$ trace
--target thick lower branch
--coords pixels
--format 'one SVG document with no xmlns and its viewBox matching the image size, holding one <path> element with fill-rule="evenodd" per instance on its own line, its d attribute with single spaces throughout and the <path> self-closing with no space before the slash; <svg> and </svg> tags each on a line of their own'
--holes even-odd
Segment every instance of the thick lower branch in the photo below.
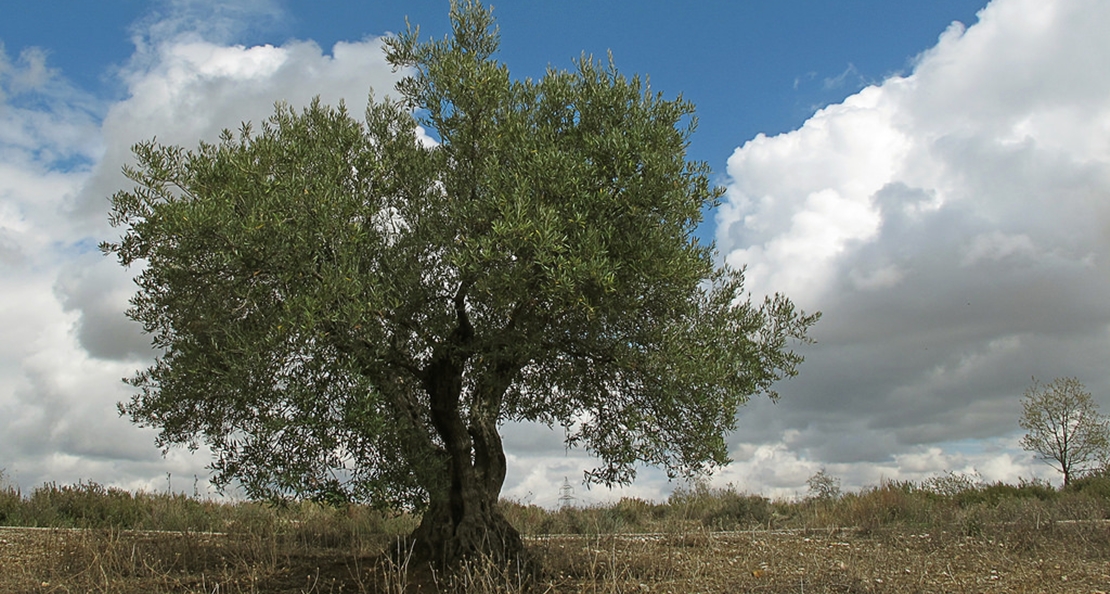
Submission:
<svg viewBox="0 0 1110 594">
<path fill-rule="evenodd" d="M 505 478 L 507 463 L 497 425 L 501 415 L 501 406 L 504 395 L 521 366 L 513 360 L 501 359 L 488 366 L 475 387 L 468 430 L 474 445 L 474 465 L 482 488 L 491 493 L 495 497 L 499 494 Z"/>
<path fill-rule="evenodd" d="M 472 421 L 469 430 L 474 446 L 474 466 L 479 488 L 496 499 L 499 495 L 504 482 L 507 471 L 507 461 L 500 436 L 495 422 L 484 420 L 479 421 Z"/>
</svg>

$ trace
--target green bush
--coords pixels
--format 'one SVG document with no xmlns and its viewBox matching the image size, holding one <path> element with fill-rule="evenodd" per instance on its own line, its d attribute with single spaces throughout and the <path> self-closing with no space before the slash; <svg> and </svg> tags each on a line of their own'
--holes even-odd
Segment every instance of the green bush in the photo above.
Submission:
<svg viewBox="0 0 1110 594">
<path fill-rule="evenodd" d="M 740 494 L 733 490 L 720 492 L 717 496 L 717 505 L 701 518 L 701 522 L 705 527 L 715 530 L 732 530 L 748 528 L 766 525 L 771 517 L 771 508 L 770 503 L 766 498 L 755 495 Z"/>
<path fill-rule="evenodd" d="M 1054 498 L 1057 493 L 1052 487 L 1046 484 L 1037 482 L 1022 483 L 1016 486 L 1000 482 L 988 485 L 978 485 L 953 495 L 954 502 L 961 507 L 969 507 L 979 504 L 984 504 L 991 507 L 996 507 L 1005 499 L 1033 498 L 1044 501 Z"/>
<path fill-rule="evenodd" d="M 20 493 L 17 487 L 0 484 L 0 525 L 19 525 L 23 507 L 23 501 Z M 2 473 L 0 473 L 0 479 L 2 479 Z"/>
<path fill-rule="evenodd" d="M 890 524 L 928 525 L 936 523 L 941 517 L 942 506 L 935 505 L 936 498 L 933 493 L 921 489 L 911 481 L 884 481 L 880 486 L 867 488 L 858 493 L 844 496 L 837 507 L 843 519 L 850 520 L 844 525 L 855 525 L 865 532 L 870 532 Z"/>
<path fill-rule="evenodd" d="M 978 474 L 970 474 L 949 471 L 925 480 L 920 484 L 920 489 L 943 498 L 950 498 L 968 492 L 975 491 L 981 484 Z"/>
<path fill-rule="evenodd" d="M 647 528 L 655 521 L 662 519 L 666 513 L 666 506 L 637 498 L 622 497 L 610 510 L 610 515 L 622 526 L 626 529 L 634 529 L 643 530 Z"/>
<path fill-rule="evenodd" d="M 35 489 L 28 501 L 30 520 L 38 526 L 88 528 L 97 527 L 138 528 L 143 515 L 129 492 L 113 487 L 106 488 L 96 483 L 91 482 L 60 486 L 52 482 Z"/>
<path fill-rule="evenodd" d="M 1092 521 L 1110 518 L 1110 501 L 1087 490 L 1085 491 L 1073 491 L 1062 493 L 1057 499 L 1053 508 L 1053 519 L 1072 521 Z"/>
<path fill-rule="evenodd" d="M 1110 518 L 1110 476 L 1099 474 L 1076 479 L 1068 488 L 1058 491 L 1044 481 L 985 484 L 967 481 L 952 474 L 921 483 L 888 481 L 840 497 L 772 502 L 761 496 L 738 492 L 734 487 L 716 488 L 703 481 L 676 489 L 665 504 L 627 497 L 609 505 L 551 510 L 511 501 L 500 502 L 507 520 L 525 535 L 556 534 L 596 535 L 637 532 L 686 533 L 690 531 L 746 529 L 760 527 L 813 528 L 857 527 L 864 533 L 898 527 L 985 538 L 1007 530 L 1014 533 L 1014 541 L 1031 543 L 1036 534 L 1063 520 L 1096 520 Z M 133 493 L 92 483 L 62 486 L 50 482 L 25 497 L 13 486 L 5 486 L 0 473 L 0 524 L 29 526 L 226 532 L 238 535 L 295 542 L 305 546 L 356 547 L 369 540 L 411 533 L 419 521 L 419 514 L 378 509 L 351 503 L 338 506 L 311 501 L 289 501 L 279 506 L 254 502 L 219 502 L 176 494 Z"/>
<path fill-rule="evenodd" d="M 1110 500 L 1110 474 L 1104 471 L 1083 476 L 1069 482 L 1068 486 L 1064 488 L 1064 492 L 1075 493 L 1083 493 L 1087 495 L 1101 499 Z"/>
<path fill-rule="evenodd" d="M 142 511 L 144 517 L 143 526 L 152 529 L 175 531 L 220 531 L 224 529 L 224 507 L 217 503 L 188 497 L 182 494 L 155 494 L 139 493 L 134 496 L 135 501 Z"/>
<path fill-rule="evenodd" d="M 524 504 L 516 501 L 504 499 L 500 501 L 500 509 L 510 524 L 522 534 L 527 535 L 541 534 L 543 531 L 541 527 L 546 519 L 550 512 L 533 504 Z"/>
<path fill-rule="evenodd" d="M 586 510 L 570 507 L 566 507 L 550 514 L 541 525 L 542 532 L 548 534 L 594 534 L 599 532 L 597 523 L 594 518 L 597 514 L 590 513 Z"/>
<path fill-rule="evenodd" d="M 747 528 L 768 524 L 772 517 L 772 506 L 769 500 L 761 496 L 741 493 L 731 485 L 724 488 L 713 488 L 704 482 L 695 482 L 691 488 L 677 488 L 668 499 L 669 515 L 685 520 L 697 521 L 704 527 L 716 530 L 731 530 Z"/>
</svg>

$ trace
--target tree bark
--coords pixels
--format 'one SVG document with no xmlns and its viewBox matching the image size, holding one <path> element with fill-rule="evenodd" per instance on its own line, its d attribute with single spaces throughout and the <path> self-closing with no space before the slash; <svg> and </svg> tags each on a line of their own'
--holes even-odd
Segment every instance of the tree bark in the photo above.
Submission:
<svg viewBox="0 0 1110 594">
<path fill-rule="evenodd" d="M 430 418 L 446 452 L 448 481 L 446 489 L 430 493 L 429 506 L 414 534 L 413 556 L 420 561 L 427 561 L 444 568 L 452 568 L 467 560 L 487 559 L 502 568 L 512 566 L 523 567 L 524 547 L 519 532 L 509 524 L 500 510 L 498 500 L 506 473 L 506 459 L 496 425 L 502 396 L 510 381 L 513 366 L 506 364 L 491 366 L 475 385 L 468 413 L 469 425 L 465 422 L 460 408 L 463 391 L 463 375 L 473 334 L 460 297 L 455 300 L 460 323 L 452 336 L 424 370 L 423 384 L 430 401 Z"/>
<path fill-rule="evenodd" d="M 467 561 L 489 561 L 497 568 L 530 566 L 519 532 L 509 524 L 497 506 L 496 498 L 468 496 L 464 490 L 453 484 L 447 497 L 434 498 L 423 516 L 421 523 L 413 534 L 413 558 L 418 562 L 429 562 L 438 567 L 452 569 Z"/>
<path fill-rule="evenodd" d="M 464 423 L 459 410 L 459 397 L 461 393 L 461 375 L 449 365 L 432 366 L 426 384 L 431 401 L 431 418 L 447 453 L 448 479 L 446 491 L 431 494 L 431 500 L 419 526 L 413 534 L 415 558 L 443 567 L 453 567 L 466 560 L 487 558 L 501 567 L 521 561 L 524 549 L 519 532 L 508 523 L 497 504 L 506 473 L 506 459 L 495 421 L 490 419 L 472 420 L 470 428 Z"/>
</svg>

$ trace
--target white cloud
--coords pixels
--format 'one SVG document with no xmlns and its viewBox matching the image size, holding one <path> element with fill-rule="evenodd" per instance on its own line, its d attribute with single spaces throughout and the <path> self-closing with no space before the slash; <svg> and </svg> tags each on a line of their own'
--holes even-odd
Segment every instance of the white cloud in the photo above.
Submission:
<svg viewBox="0 0 1110 594">
<path fill-rule="evenodd" d="M 72 482 L 85 478 L 132 488 L 163 489 L 167 471 L 176 477 L 175 488 L 189 490 L 193 473 L 205 477 L 206 456 L 174 451 L 163 460 L 153 443 L 154 432 L 137 428 L 116 415 L 115 402 L 127 399 L 130 391 L 119 379 L 148 364 L 149 342 L 124 315 L 133 274 L 100 255 L 95 245 L 118 234 L 107 225 L 108 196 L 126 185 L 120 167 L 131 160 L 130 146 L 155 136 L 161 142 L 194 147 L 200 139 L 214 141 L 223 128 L 236 129 L 244 119 L 258 123 L 272 114 L 275 101 L 303 107 L 316 95 L 331 105 L 343 100 L 356 117 L 364 111 L 371 88 L 380 96 L 389 93 L 398 77 L 385 62 L 379 39 L 336 44 L 328 54 L 311 42 L 291 42 L 281 46 L 238 46 L 220 40 L 234 32 L 235 17 L 214 9 L 215 29 L 204 24 L 202 9 L 215 3 L 172 2 L 164 20 L 146 22 L 134 59 L 117 73 L 128 91 L 125 100 L 106 105 L 71 88 L 45 61 L 43 51 L 26 50 L 14 61 L 0 50 L 0 265 L 4 290 L 0 294 L 0 320 L 6 335 L 20 338 L 0 343 L 0 467 L 26 489 L 47 481 Z M 269 3 L 258 3 L 252 10 L 269 10 Z"/>
<path fill-rule="evenodd" d="M 871 86 L 841 103 L 818 111 L 801 129 L 772 138 L 760 135 L 737 150 L 729 160 L 730 183 L 727 198 L 717 216 L 719 244 L 729 264 L 748 267 L 749 288 L 757 292 L 785 292 L 802 301 L 819 298 L 819 292 L 830 279 L 830 265 L 847 249 L 876 235 L 881 218 L 871 198 L 887 181 L 907 149 L 906 139 L 889 125 L 890 110 L 880 89 Z"/>
<path fill-rule="evenodd" d="M 158 0 L 147 14 L 131 26 L 132 40 L 136 48 L 136 58 L 144 59 L 150 50 L 191 39 L 205 39 L 221 45 L 233 45 L 235 41 L 281 25 L 287 20 L 287 15 L 281 6 L 280 0 L 235 0 L 229 1 L 207 0 Z"/>
<path fill-rule="evenodd" d="M 99 224 L 98 232 L 104 232 L 106 198 L 126 183 L 119 169 L 131 160 L 130 147 L 140 141 L 156 137 L 160 143 L 194 147 L 199 140 L 215 141 L 223 129 L 237 130 L 242 122 L 250 121 L 256 126 L 272 114 L 275 102 L 283 101 L 293 106 L 305 106 L 316 96 L 331 106 L 344 102 L 350 112 L 358 118 L 365 110 L 371 89 L 380 97 L 391 92 L 398 77 L 384 59 L 380 39 L 337 43 L 327 55 L 314 42 L 294 42 L 281 46 L 227 46 L 187 36 L 152 49 L 153 61 L 136 60 L 132 68 L 121 73 L 127 84 L 129 98 L 111 106 L 103 122 L 102 133 L 107 150 L 96 172 L 83 193 L 76 211 L 91 224 Z"/>
<path fill-rule="evenodd" d="M 806 309 L 824 311 L 799 378 L 781 384 L 783 399 L 775 408 L 756 405 L 741 412 L 738 450 L 761 444 L 782 465 L 775 474 L 747 460 L 725 474 L 786 483 L 824 462 L 856 479 L 919 477 L 924 473 L 974 466 L 984 478 L 1009 480 L 1046 472 L 1015 446 L 1019 398 L 1030 377 L 1077 376 L 1110 406 L 1110 378 L 1104 363 L 1110 352 L 1110 240 L 1110 36 L 1110 4 L 1094 1 L 994 0 L 971 27 L 954 24 L 917 60 L 911 75 L 891 78 L 818 112 L 798 130 L 773 137 L 760 136 L 742 145 L 730 158 L 727 202 L 718 213 L 718 243 L 727 262 L 748 267 L 749 287 L 755 295 L 783 291 Z M 946 448 L 967 439 L 1004 441 L 1001 450 L 958 456 Z"/>
<path fill-rule="evenodd" d="M 742 491 L 756 492 L 773 499 L 797 499 L 808 495 L 807 479 L 822 470 L 840 479 L 842 491 L 853 491 L 878 485 L 887 480 L 920 482 L 952 472 L 967 475 L 988 483 L 999 481 L 1014 482 L 1017 477 L 1048 479 L 1052 478 L 1050 468 L 1033 460 L 1032 456 L 1021 452 L 1015 454 L 1016 440 L 977 440 L 972 443 L 945 443 L 940 446 L 917 446 L 882 461 L 869 463 L 849 462 L 830 462 L 802 456 L 792 443 L 797 436 L 793 430 L 786 432 L 780 442 L 740 443 L 733 448 L 733 463 L 713 478 L 716 485 L 730 484 Z"/>
<path fill-rule="evenodd" d="M 31 47 L 21 51 L 18 61 L 18 66 L 12 65 L 5 52 L 0 53 L 0 76 L 7 78 L 3 94 L 0 94 L 0 100 L 9 94 L 16 95 L 40 88 L 53 78 L 53 73 L 46 67 L 46 54 L 41 48 Z"/>
</svg>

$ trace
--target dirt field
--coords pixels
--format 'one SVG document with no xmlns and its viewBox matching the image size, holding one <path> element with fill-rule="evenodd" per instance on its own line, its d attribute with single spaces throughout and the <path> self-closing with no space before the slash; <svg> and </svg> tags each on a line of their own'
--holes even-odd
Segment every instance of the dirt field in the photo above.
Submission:
<svg viewBox="0 0 1110 594">
<path fill-rule="evenodd" d="M 529 549 L 543 560 L 546 572 L 534 592 L 813 593 L 1070 592 L 1093 593 L 1110 591 L 1110 561 L 1100 553 L 1109 537 L 1106 526 L 1054 524 L 1043 528 L 1006 532 L 1003 538 L 901 533 L 863 534 L 856 531 L 763 531 L 732 533 L 693 532 L 684 534 L 532 537 Z M 381 555 L 381 543 L 350 551 L 212 534 L 0 528 L 0 592 L 203 592 L 209 594 L 233 592 L 428 592 L 447 591 L 444 581 L 426 571 L 405 571 Z M 521 590 L 511 579 L 485 568 L 474 569 L 467 590 L 477 592 L 512 592 Z"/>
</svg>

